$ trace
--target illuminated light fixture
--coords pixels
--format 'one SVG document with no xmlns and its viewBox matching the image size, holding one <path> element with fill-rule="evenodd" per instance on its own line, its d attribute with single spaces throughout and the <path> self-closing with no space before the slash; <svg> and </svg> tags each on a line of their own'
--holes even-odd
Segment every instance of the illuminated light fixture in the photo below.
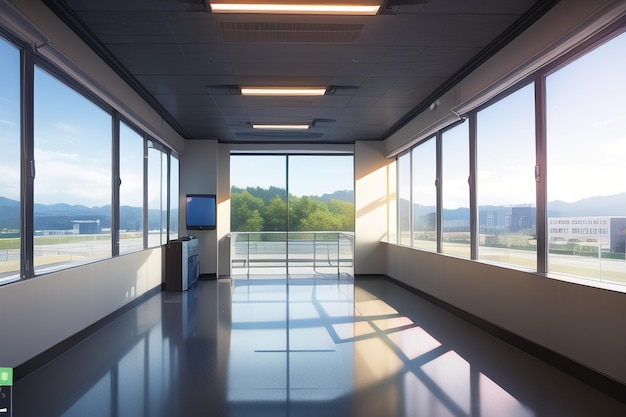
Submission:
<svg viewBox="0 0 626 417">
<path fill-rule="evenodd" d="M 248 96 L 323 96 L 326 92 L 326 88 L 316 87 L 241 87 L 241 94 Z"/>
<path fill-rule="evenodd" d="M 277 130 L 305 130 L 309 129 L 310 125 L 308 124 L 259 124 L 253 123 L 252 126 L 254 129 Z"/>
<path fill-rule="evenodd" d="M 233 0 L 229 3 L 224 3 L 217 1 L 211 1 L 210 5 L 212 13 L 259 13 L 282 14 L 322 14 L 345 15 L 376 15 L 380 8 L 380 4 L 376 4 L 371 1 L 363 1 L 353 4 L 349 1 L 344 1 L 343 4 L 334 4 L 331 2 L 320 1 L 316 4 L 301 4 L 291 1 L 268 3 L 259 3 L 233 2 Z"/>
</svg>

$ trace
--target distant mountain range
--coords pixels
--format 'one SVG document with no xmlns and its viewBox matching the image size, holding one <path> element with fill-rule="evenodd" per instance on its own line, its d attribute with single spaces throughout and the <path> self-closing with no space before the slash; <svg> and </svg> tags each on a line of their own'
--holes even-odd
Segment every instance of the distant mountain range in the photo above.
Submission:
<svg viewBox="0 0 626 417">
<path fill-rule="evenodd" d="M 583 199 L 570 203 L 556 200 L 548 203 L 548 217 L 577 217 L 600 216 L 626 216 L 626 193 L 619 194 L 604 196 L 596 196 Z M 469 208 L 458 208 L 451 210 L 444 209 L 444 217 L 449 220 L 463 219 L 469 217 Z M 510 210 L 511 206 L 481 206 L 480 211 L 489 211 L 500 212 Z M 415 212 L 421 214 L 430 213 L 435 211 L 435 206 L 426 206 L 414 205 Z M 407 209 L 409 202 L 404 199 L 401 204 Z"/>
<path fill-rule="evenodd" d="M 111 228 L 111 206 L 89 207 L 79 205 L 57 204 L 49 205 L 35 204 L 35 228 L 39 230 L 67 230 L 73 227 L 72 220 L 98 220 L 101 228 Z M 626 192 L 614 195 L 589 197 L 572 203 L 560 201 L 549 202 L 548 217 L 603 216 L 626 216 Z M 20 225 L 20 206 L 18 201 L 0 197 L 0 232 L 4 229 L 18 229 Z M 136 230 L 141 229 L 143 221 L 143 213 L 141 208 L 136 207 L 122 206 L 120 210 L 120 225 L 123 230 Z M 308 196 L 326 202 L 332 200 L 354 202 L 354 192 L 350 190 L 342 190 L 320 196 Z M 246 189 L 252 194 L 262 198 L 271 198 L 277 195 L 284 195 L 285 190 L 273 186 L 271 189 L 251 188 Z M 462 219 L 469 217 L 469 208 L 459 208 L 452 210 L 444 210 L 444 216 L 447 220 Z M 434 212 L 434 206 L 421 206 L 415 205 L 414 210 L 421 215 Z M 487 206 L 480 209 L 500 212 L 509 210 L 511 206 Z M 159 210 L 150 210 L 150 219 L 159 219 Z M 151 229 L 159 227 L 158 220 L 148 226 Z M 406 208 L 409 201 L 403 200 L 400 204 Z"/>
<path fill-rule="evenodd" d="M 97 221 L 100 228 L 111 228 L 111 206 L 89 207 L 81 205 L 71 205 L 62 203 L 49 205 L 35 204 L 35 210 L 34 225 L 36 230 L 68 230 L 74 227 L 73 221 L 79 220 L 86 221 Z M 18 229 L 20 225 L 20 206 L 18 201 L 0 197 L 0 232 L 4 229 Z M 143 210 L 139 207 L 120 206 L 120 228 L 124 230 L 141 230 L 143 223 Z M 149 224 L 150 230 L 159 228 L 158 220 L 160 216 L 159 210 L 149 210 L 149 217 L 154 224 Z"/>
</svg>

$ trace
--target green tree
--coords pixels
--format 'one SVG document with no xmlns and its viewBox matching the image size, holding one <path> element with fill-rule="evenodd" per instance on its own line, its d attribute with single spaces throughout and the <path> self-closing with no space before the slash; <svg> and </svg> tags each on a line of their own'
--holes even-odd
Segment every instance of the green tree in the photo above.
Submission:
<svg viewBox="0 0 626 417">
<path fill-rule="evenodd" d="M 259 232 L 264 230 L 263 226 L 264 224 L 264 220 L 258 210 L 254 210 L 250 212 L 244 223 L 240 225 L 238 231 L 255 232 Z"/>
<path fill-rule="evenodd" d="M 243 191 L 239 192 L 231 193 L 231 230 L 236 231 L 262 231 L 264 222 L 261 213 L 264 209 L 264 203 L 262 199 L 254 196 L 247 191 Z"/>
<path fill-rule="evenodd" d="M 306 218 L 301 220 L 300 224 L 301 230 L 314 231 L 338 231 L 341 227 L 341 218 L 333 214 L 325 207 L 320 207 L 312 213 Z"/>
<path fill-rule="evenodd" d="M 264 218 L 265 222 L 264 226 L 266 231 L 285 231 L 287 226 L 286 225 L 286 204 L 281 197 L 277 195 L 271 199 L 265 209 Z"/>
<path fill-rule="evenodd" d="M 313 230 L 306 227 L 305 223 L 303 226 L 303 221 L 311 216 L 315 211 L 319 209 L 323 210 L 325 206 L 324 203 L 307 196 L 297 197 L 290 195 L 289 206 L 289 226 L 291 230 L 300 231 Z"/>
<path fill-rule="evenodd" d="M 265 231 L 285 231 L 287 227 L 286 211 L 287 205 L 284 200 L 285 190 L 277 187 L 272 187 L 265 189 L 258 187 L 249 187 L 245 189 L 231 187 L 231 230 L 252 232 Z M 293 231 L 354 231 L 354 203 L 336 199 L 325 200 L 314 196 L 298 197 L 289 195 L 289 228 Z"/>
<path fill-rule="evenodd" d="M 346 231 L 354 231 L 354 203 L 338 200 L 330 200 L 328 203 L 328 208 L 340 221 L 340 227 L 335 230 Z"/>
</svg>

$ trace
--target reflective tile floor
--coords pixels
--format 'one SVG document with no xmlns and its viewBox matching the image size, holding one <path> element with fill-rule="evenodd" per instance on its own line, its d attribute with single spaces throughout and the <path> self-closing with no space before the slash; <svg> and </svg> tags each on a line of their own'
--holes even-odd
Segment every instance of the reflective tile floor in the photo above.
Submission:
<svg viewBox="0 0 626 417">
<path fill-rule="evenodd" d="M 392 283 L 377 279 L 354 280 L 308 279 L 263 279 L 204 281 L 184 294 L 163 292 L 131 310 L 59 358 L 17 382 L 13 389 L 13 416 L 147 417 L 158 416 L 264 416 L 283 417 L 325 416 L 524 417 L 626 416 L 626 405 L 615 400 L 504 343 Z"/>
</svg>

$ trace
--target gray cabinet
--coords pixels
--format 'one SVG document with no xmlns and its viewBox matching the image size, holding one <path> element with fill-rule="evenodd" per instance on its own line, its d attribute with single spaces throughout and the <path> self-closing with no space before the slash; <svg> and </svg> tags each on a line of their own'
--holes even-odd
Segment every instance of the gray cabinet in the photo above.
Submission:
<svg viewBox="0 0 626 417">
<path fill-rule="evenodd" d="M 165 286 L 165 291 L 184 291 L 197 283 L 199 275 L 198 239 L 191 236 L 181 238 L 168 242 L 166 246 L 166 263 Z"/>
</svg>

